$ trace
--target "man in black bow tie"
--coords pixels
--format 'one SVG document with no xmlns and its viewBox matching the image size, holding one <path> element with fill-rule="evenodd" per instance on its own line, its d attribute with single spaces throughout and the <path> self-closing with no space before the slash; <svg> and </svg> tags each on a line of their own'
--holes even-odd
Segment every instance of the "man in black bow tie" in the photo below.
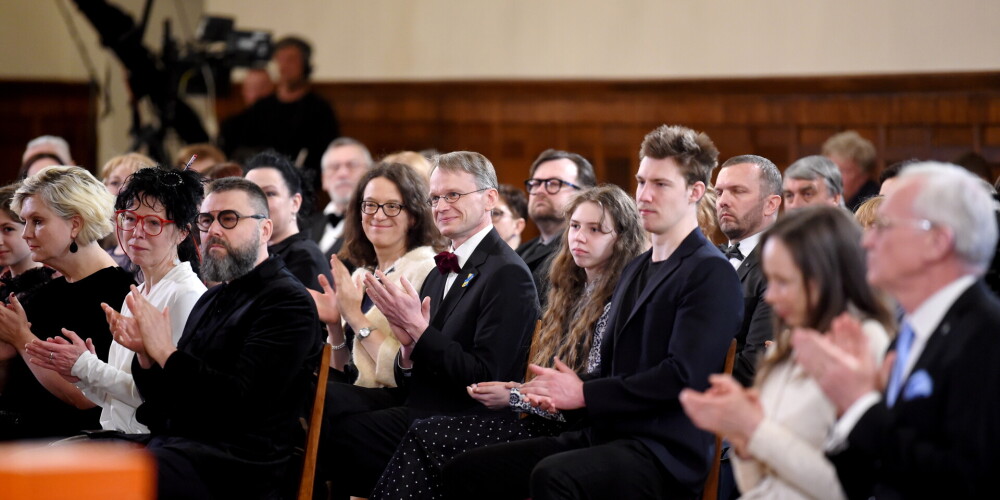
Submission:
<svg viewBox="0 0 1000 500">
<path fill-rule="evenodd" d="M 331 143 L 322 157 L 321 164 L 322 186 L 332 201 L 319 213 L 315 214 L 309 219 L 310 237 L 317 243 L 327 258 L 339 251 L 343 243 L 343 217 L 359 180 L 373 163 L 369 150 L 360 141 L 347 137 L 340 137 Z"/>
<path fill-rule="evenodd" d="M 734 366 L 733 376 L 747 387 L 752 384 L 758 359 L 764 351 L 765 343 L 773 338 L 773 325 L 771 319 L 771 307 L 763 300 L 766 284 L 760 264 L 760 251 L 757 244 L 762 233 L 776 222 L 781 201 L 782 177 L 775 164 L 766 158 L 754 155 L 742 155 L 731 158 L 723 163 L 716 180 L 718 225 L 729 241 L 729 245 L 721 245 L 720 249 L 737 271 L 743 288 L 744 302 L 743 324 L 737 337 L 737 359 Z"/>
<path fill-rule="evenodd" d="M 757 244 L 763 232 L 776 222 L 781 201 L 782 177 L 774 163 L 758 155 L 739 155 L 723 163 L 718 174 L 715 187 L 718 194 L 716 205 L 719 228 L 728 237 L 728 244 L 719 245 L 720 249 L 737 271 L 742 286 L 744 311 L 742 324 L 737 336 L 737 356 L 734 363 L 733 376 L 743 385 L 749 387 L 753 383 L 758 362 L 765 350 L 765 343 L 773 339 L 772 308 L 763 300 L 767 284 L 760 263 L 761 250 Z M 728 499 L 738 496 L 727 451 L 724 457 L 719 488 L 719 498 Z"/>
<path fill-rule="evenodd" d="M 527 349 L 538 315 L 538 302 L 532 275 L 526 265 L 493 228 L 491 214 L 498 198 L 496 173 L 488 159 L 475 152 L 453 152 L 436 157 L 431 175 L 429 200 L 438 230 L 451 241 L 450 251 L 437 255 L 438 268 L 431 271 L 418 294 L 404 278 L 400 287 L 389 284 L 380 273 L 368 275 L 365 282 L 370 298 L 389 321 L 402 346 L 397 357 L 396 379 L 399 389 L 360 389 L 344 384 L 332 385 L 327 395 L 334 409 L 323 432 L 323 466 L 338 495 L 368 496 L 413 419 L 436 415 L 490 411 L 467 395 L 466 387 L 474 383 L 496 380 L 520 380 L 524 374 Z M 343 407 L 362 400 L 361 409 Z"/>
</svg>

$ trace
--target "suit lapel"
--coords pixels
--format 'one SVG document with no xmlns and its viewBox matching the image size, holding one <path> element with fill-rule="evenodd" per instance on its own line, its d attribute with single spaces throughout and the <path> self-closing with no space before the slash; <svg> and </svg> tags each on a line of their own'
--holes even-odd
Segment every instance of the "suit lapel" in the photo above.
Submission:
<svg viewBox="0 0 1000 500">
<path fill-rule="evenodd" d="M 737 273 L 741 282 L 744 282 L 747 275 L 755 268 L 759 265 L 760 254 L 760 245 L 759 243 L 749 255 L 748 255 L 737 269 Z"/>
<path fill-rule="evenodd" d="M 434 324 L 441 325 L 448 317 L 461 300 L 467 290 L 479 280 L 480 275 L 479 268 L 487 258 L 491 249 L 497 244 L 499 237 L 495 230 L 491 230 L 476 248 L 464 265 L 436 311 L 433 310 L 433 304 L 435 297 L 440 297 L 443 292 L 447 276 L 440 276 L 441 285 L 437 296 L 432 296 L 432 320 Z"/>
<path fill-rule="evenodd" d="M 433 321 L 441 307 L 442 301 L 443 289 L 445 284 L 446 276 L 441 274 L 435 266 L 430 272 L 426 278 L 422 289 L 423 297 L 431 297 L 431 306 L 430 315 Z"/>
<path fill-rule="evenodd" d="M 648 280 L 628 315 L 626 321 L 622 324 L 622 328 L 615 332 L 616 340 L 624 328 L 633 318 L 649 299 L 650 295 L 676 271 L 683 260 L 700 246 L 705 240 L 701 235 L 700 230 L 696 229 L 688 237 L 683 240 L 681 244 L 668 258 L 654 274 L 650 276 Z"/>
<path fill-rule="evenodd" d="M 920 355 L 907 376 L 900 385 L 900 391 L 904 392 L 910 377 L 915 373 L 922 370 L 928 370 L 944 352 L 948 346 L 950 337 L 953 333 L 957 334 L 956 329 L 960 320 L 968 315 L 975 315 L 975 308 L 969 306 L 974 300 L 974 295 L 980 283 L 974 283 L 969 289 L 964 292 L 952 305 L 942 319 L 940 323 L 928 339 L 926 344 Z M 895 408 L 902 402 L 902 393 Z M 895 351 L 895 339 L 892 346 Z"/>
</svg>

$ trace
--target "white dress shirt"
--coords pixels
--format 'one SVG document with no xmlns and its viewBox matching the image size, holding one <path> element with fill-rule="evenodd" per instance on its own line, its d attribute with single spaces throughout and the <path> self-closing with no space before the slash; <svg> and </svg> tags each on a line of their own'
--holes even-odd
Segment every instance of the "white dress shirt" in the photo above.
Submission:
<svg viewBox="0 0 1000 500">
<path fill-rule="evenodd" d="M 489 232 L 494 228 L 491 222 L 464 242 L 457 248 L 452 248 L 452 251 L 458 259 L 458 263 L 459 269 L 463 267 L 469 258 Z M 459 276 L 455 273 L 449 273 L 447 277 L 442 298 L 446 295 Z"/>
<path fill-rule="evenodd" d="M 342 218 L 336 226 L 332 226 L 328 222 L 324 224 L 324 232 L 318 243 L 319 247 L 325 254 L 343 234 L 346 219 Z M 344 215 L 337 210 L 334 203 L 330 201 L 323 211 L 324 216 L 331 214 Z"/>
<path fill-rule="evenodd" d="M 745 260 L 756 247 L 761 237 L 763 231 L 761 231 L 743 239 L 744 240 L 739 241 L 739 251 L 744 257 L 743 261 L 733 258 L 729 259 L 729 261 L 737 270 Z M 733 245 L 732 240 L 728 244 Z"/>
</svg>

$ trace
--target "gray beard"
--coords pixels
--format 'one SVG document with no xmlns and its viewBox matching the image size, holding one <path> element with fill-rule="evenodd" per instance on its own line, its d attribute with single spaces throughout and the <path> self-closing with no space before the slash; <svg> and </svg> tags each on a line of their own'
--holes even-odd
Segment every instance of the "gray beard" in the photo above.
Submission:
<svg viewBox="0 0 1000 500">
<path fill-rule="evenodd" d="M 204 280 L 212 282 L 228 282 L 247 274 L 255 268 L 260 242 L 259 234 L 247 245 L 236 249 L 219 240 L 205 242 L 207 247 L 209 243 L 221 243 L 226 247 L 227 255 L 222 257 L 215 257 L 209 252 L 204 255 L 201 265 L 201 273 Z"/>
</svg>

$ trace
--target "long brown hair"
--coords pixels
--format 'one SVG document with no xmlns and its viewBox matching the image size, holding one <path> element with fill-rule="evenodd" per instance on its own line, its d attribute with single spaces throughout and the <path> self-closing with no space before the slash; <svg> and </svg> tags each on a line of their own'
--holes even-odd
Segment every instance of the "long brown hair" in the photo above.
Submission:
<svg viewBox="0 0 1000 500">
<path fill-rule="evenodd" d="M 564 232 L 560 247 L 550 266 L 550 284 L 547 308 L 543 316 L 541 329 L 533 342 L 531 363 L 548 366 L 556 355 L 571 368 L 578 371 L 585 368 L 592 342 L 595 326 L 611 296 L 624 267 L 644 249 L 646 236 L 641 224 L 634 200 L 618 186 L 606 184 L 582 192 L 570 201 L 565 211 L 570 216 L 582 203 L 591 202 L 602 208 L 601 224 L 608 217 L 616 237 L 612 254 L 605 266 L 605 271 L 592 286 L 592 293 L 586 297 L 587 278 L 585 270 L 574 263 L 569 247 L 569 230 Z"/>
<path fill-rule="evenodd" d="M 351 261 L 355 266 L 373 268 L 378 265 L 374 247 L 362 229 L 360 204 L 364 196 L 364 191 L 370 181 L 380 177 L 385 178 L 393 183 L 400 192 L 404 209 L 413 221 L 406 234 L 406 250 L 409 251 L 420 246 L 431 245 L 437 250 L 444 249 L 444 241 L 434 223 L 430 207 L 427 202 L 429 189 L 426 179 L 408 165 L 397 163 L 379 163 L 368 170 L 359 181 L 346 210 L 344 232 L 345 242 L 338 256 Z"/>
<path fill-rule="evenodd" d="M 779 240 L 787 247 L 803 277 L 805 298 L 808 309 L 805 327 L 826 333 L 835 318 L 849 309 L 863 319 L 873 319 L 883 324 L 888 331 L 892 331 L 893 317 L 883 298 L 869 286 L 866 280 L 866 259 L 860 244 L 862 233 L 856 221 L 842 208 L 829 206 L 810 206 L 788 213 L 764 233 L 759 243 L 762 249 L 771 239 Z M 774 353 L 763 360 L 756 379 L 761 382 L 773 366 L 791 356 L 790 327 L 775 315 L 776 347 Z M 814 290 L 819 296 L 812 297 Z"/>
</svg>

